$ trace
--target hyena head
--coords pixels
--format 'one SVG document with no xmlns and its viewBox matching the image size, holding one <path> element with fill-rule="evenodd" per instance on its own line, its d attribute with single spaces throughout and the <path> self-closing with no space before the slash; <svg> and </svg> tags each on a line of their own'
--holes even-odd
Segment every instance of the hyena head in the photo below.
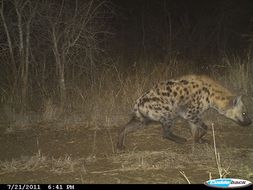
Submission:
<svg viewBox="0 0 253 190">
<path fill-rule="evenodd" d="M 234 97 L 229 100 L 228 103 L 227 109 L 223 110 L 222 113 L 224 115 L 228 118 L 233 120 L 234 121 L 238 124 L 242 126 L 248 126 L 252 123 L 247 114 L 246 108 L 244 104 L 243 103 L 241 96 L 237 96 L 239 97 Z"/>
</svg>

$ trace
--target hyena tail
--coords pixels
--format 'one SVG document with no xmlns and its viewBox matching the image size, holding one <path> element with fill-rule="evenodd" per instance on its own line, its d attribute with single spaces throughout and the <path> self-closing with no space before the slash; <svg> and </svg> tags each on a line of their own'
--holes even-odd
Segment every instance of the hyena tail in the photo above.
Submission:
<svg viewBox="0 0 253 190">
<path fill-rule="evenodd" d="M 119 130 L 118 140 L 117 145 L 117 149 L 119 150 L 123 150 L 125 148 L 124 145 L 124 141 L 127 134 L 135 131 L 140 128 L 141 128 L 142 124 L 142 122 L 135 116 L 133 116 L 129 122 L 121 127 Z"/>
</svg>

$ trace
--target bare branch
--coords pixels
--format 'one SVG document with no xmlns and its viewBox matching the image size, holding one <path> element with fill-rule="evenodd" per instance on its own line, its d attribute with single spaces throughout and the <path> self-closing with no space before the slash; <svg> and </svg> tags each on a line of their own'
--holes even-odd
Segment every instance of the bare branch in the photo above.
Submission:
<svg viewBox="0 0 253 190">
<path fill-rule="evenodd" d="M 14 56 L 13 47 L 12 42 L 9 31 L 8 26 L 7 26 L 4 14 L 4 1 L 2 1 L 0 12 L 4 27 L 4 28 L 6 35 L 9 48 L 9 49 L 11 60 L 12 65 L 14 70 L 14 74 L 15 74 L 17 69 L 16 70 L 16 66 Z"/>
</svg>

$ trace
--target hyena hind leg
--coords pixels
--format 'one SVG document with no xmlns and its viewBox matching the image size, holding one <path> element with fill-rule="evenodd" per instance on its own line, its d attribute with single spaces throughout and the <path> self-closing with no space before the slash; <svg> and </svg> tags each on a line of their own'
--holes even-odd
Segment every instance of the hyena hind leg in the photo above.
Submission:
<svg viewBox="0 0 253 190">
<path fill-rule="evenodd" d="M 169 119 L 161 119 L 160 121 L 162 125 L 163 131 L 163 138 L 165 138 L 180 144 L 185 143 L 187 140 L 186 139 L 176 135 L 171 131 L 172 121 Z"/>
<path fill-rule="evenodd" d="M 137 130 L 138 129 L 140 129 L 143 125 L 143 123 L 135 118 L 136 117 L 132 117 L 132 118 L 128 123 L 124 125 L 120 128 L 118 137 L 117 148 L 118 150 L 122 150 L 125 149 L 124 142 L 126 135 Z"/>
<path fill-rule="evenodd" d="M 204 122 L 202 122 L 194 123 L 190 122 L 192 137 L 193 135 L 193 139 L 195 143 L 200 143 L 200 144 L 204 143 L 208 143 L 208 140 L 207 140 L 203 138 L 206 133 L 207 133 L 208 127 Z"/>
</svg>

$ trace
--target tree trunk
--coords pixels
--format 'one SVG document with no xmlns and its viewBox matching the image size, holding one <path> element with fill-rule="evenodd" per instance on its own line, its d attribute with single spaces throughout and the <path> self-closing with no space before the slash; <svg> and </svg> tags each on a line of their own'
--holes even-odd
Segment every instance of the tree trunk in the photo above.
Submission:
<svg viewBox="0 0 253 190">
<path fill-rule="evenodd" d="M 65 78 L 65 73 L 64 64 L 62 64 L 61 66 L 60 64 L 59 71 L 59 82 L 60 92 L 61 108 L 64 108 L 65 107 L 66 97 L 66 93 Z"/>
<path fill-rule="evenodd" d="M 22 16 L 19 9 L 17 4 L 15 4 L 15 7 L 18 18 L 18 22 L 19 40 L 19 55 L 21 70 L 21 76 L 20 81 L 21 79 L 21 86 L 20 84 L 21 90 L 21 111 L 23 112 L 25 109 L 27 101 L 26 102 L 27 94 L 27 88 L 28 70 L 28 65 L 26 65 L 25 60 L 25 59 L 24 40 L 22 24 Z"/>
<path fill-rule="evenodd" d="M 17 69 L 14 57 L 13 47 L 12 42 L 9 31 L 4 15 L 4 9 L 3 4 L 4 6 L 4 1 L 2 1 L 2 5 L 0 11 L 1 16 L 3 23 L 4 28 L 6 35 L 9 48 L 11 64 L 12 66 L 12 74 L 14 81 L 13 79 L 12 93 L 12 97 L 15 93 L 17 81 Z"/>
<path fill-rule="evenodd" d="M 64 66 L 65 62 L 64 53 L 60 54 L 59 50 L 57 37 L 56 34 L 56 29 L 54 25 L 52 28 L 53 45 L 53 49 L 55 57 L 56 65 L 56 71 L 58 79 L 60 91 L 60 103 L 61 109 L 63 109 L 65 105 L 66 98 L 66 94 L 65 77 L 65 70 Z"/>
</svg>

